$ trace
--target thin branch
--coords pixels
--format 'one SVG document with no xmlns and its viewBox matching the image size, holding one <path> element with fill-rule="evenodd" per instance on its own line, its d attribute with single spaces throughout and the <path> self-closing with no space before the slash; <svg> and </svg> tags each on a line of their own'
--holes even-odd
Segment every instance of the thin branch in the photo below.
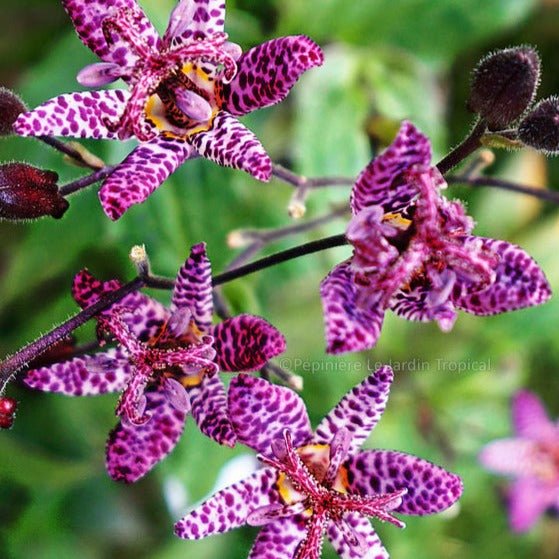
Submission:
<svg viewBox="0 0 559 559">
<path fill-rule="evenodd" d="M 28 363 L 42 354 L 50 347 L 64 338 L 97 314 L 121 299 L 128 294 L 140 289 L 144 283 L 140 277 L 135 279 L 101 298 L 95 303 L 70 318 L 46 334 L 21 349 L 17 352 L 0 363 L 0 395 L 17 371 L 21 369 Z"/>
<path fill-rule="evenodd" d="M 38 139 L 53 148 L 62 153 L 75 160 L 81 164 L 95 171 L 99 170 L 99 167 L 95 165 L 90 162 L 86 161 L 80 152 L 67 144 L 61 141 L 56 138 L 49 136 L 37 136 L 37 140 Z"/>
<path fill-rule="evenodd" d="M 452 175 L 445 178 L 449 184 L 465 184 L 470 186 L 481 187 L 487 186 L 524 194 L 543 200 L 557 204 L 559 204 L 559 192 L 547 189 L 530 186 L 522 185 L 509 181 L 488 177 L 479 177 L 471 178 L 460 175 Z"/>
<path fill-rule="evenodd" d="M 279 164 L 273 164 L 272 169 L 272 175 L 278 179 L 291 185 L 298 188 L 304 187 L 307 188 L 320 188 L 334 186 L 351 186 L 355 183 L 355 178 L 349 177 L 324 177 L 308 178 L 304 176 L 295 174 L 295 173 Z"/>
<path fill-rule="evenodd" d="M 94 172 L 89 175 L 68 183 L 59 188 L 59 193 L 63 196 L 67 196 L 89 186 L 106 178 L 115 170 L 116 166 L 106 166 Z"/>
</svg>

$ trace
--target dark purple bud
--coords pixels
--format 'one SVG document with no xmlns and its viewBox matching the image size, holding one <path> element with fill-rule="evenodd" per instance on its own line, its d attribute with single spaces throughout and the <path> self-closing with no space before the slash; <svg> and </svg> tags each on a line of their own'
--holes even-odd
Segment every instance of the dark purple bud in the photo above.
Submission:
<svg viewBox="0 0 559 559">
<path fill-rule="evenodd" d="M 69 205 L 66 199 L 59 194 L 57 183 L 58 177 L 56 172 L 39 169 L 25 163 L 16 162 L 0 165 L 0 218 L 14 220 L 36 218 L 48 215 L 58 219 L 65 213 Z"/>
<path fill-rule="evenodd" d="M 15 93 L 8 89 L 0 86 L 0 136 L 7 136 L 13 134 L 13 125 L 18 116 L 22 113 L 26 112 L 27 108 L 23 102 Z"/>
<path fill-rule="evenodd" d="M 559 155 L 559 96 L 553 96 L 539 102 L 535 107 L 520 123 L 518 129 L 518 138 L 525 144 L 550 155 Z"/>
<path fill-rule="evenodd" d="M 17 400 L 12 398 L 2 396 L 4 397 L 0 397 L 0 429 L 8 429 L 12 427 L 15 418 L 15 414 L 17 407 Z"/>
<path fill-rule="evenodd" d="M 539 83 L 540 71 L 540 60 L 538 54 L 532 47 L 525 46 L 500 50 L 490 54 L 481 60 L 473 72 L 471 83 L 470 96 L 467 102 L 468 109 L 484 118 L 491 130 L 502 130 L 520 117 L 532 103 Z"/>
</svg>

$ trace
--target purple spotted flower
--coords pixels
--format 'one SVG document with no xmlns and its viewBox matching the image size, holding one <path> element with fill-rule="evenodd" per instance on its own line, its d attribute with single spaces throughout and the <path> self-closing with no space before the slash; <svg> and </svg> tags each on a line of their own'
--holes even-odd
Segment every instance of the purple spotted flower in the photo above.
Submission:
<svg viewBox="0 0 559 559">
<path fill-rule="evenodd" d="M 125 139 L 135 137 L 142 142 L 102 185 L 99 195 L 103 208 L 110 218 L 117 219 L 133 204 L 141 203 L 184 161 L 198 154 L 222 165 L 244 170 L 259 180 L 268 181 L 271 175 L 271 161 L 257 138 L 235 118 L 282 101 L 303 72 L 324 62 L 321 49 L 306 36 L 292 36 L 271 40 L 243 53 L 238 45 L 230 42 L 224 32 L 225 0 L 180 0 L 171 15 L 166 32 L 161 38 L 135 0 L 61 0 L 80 38 L 102 61 L 84 68 L 78 75 L 78 81 L 85 86 L 98 87 L 122 78 L 130 88 L 64 94 L 19 117 L 14 128 L 22 136 L 52 135 L 85 138 Z"/>
<path fill-rule="evenodd" d="M 371 348 L 378 341 L 386 309 L 390 309 L 408 320 L 437 321 L 443 332 L 452 329 L 457 308 L 476 315 L 489 315 L 540 304 L 548 300 L 552 293 L 543 272 L 525 251 L 507 242 L 471 235 L 474 224 L 459 201 L 450 201 L 438 192 L 447 185 L 436 167 L 431 166 L 431 147 L 428 139 L 409 122 L 404 122 L 395 140 L 385 152 L 371 162 L 358 177 L 351 194 L 352 217 L 345 235 L 353 247 L 353 256 L 335 267 L 322 282 L 321 291 L 326 327 L 327 351 L 334 354 Z"/>
<path fill-rule="evenodd" d="M 99 327 L 117 340 L 118 347 L 92 355 L 85 355 L 27 372 L 23 381 L 31 388 L 74 396 L 85 396 L 122 391 L 116 412 L 121 420 L 110 435 L 107 447 L 107 469 L 113 479 L 134 483 L 174 449 L 182 433 L 189 411 L 203 433 L 221 444 L 235 446 L 236 436 L 228 415 L 225 389 L 217 372 L 254 371 L 285 349 L 283 335 L 261 317 L 240 314 L 212 327 L 213 312 L 211 270 L 204 243 L 193 247 L 189 258 L 179 271 L 170 308 L 138 292 L 129 295 L 99 315 Z M 116 280 L 102 282 L 95 280 L 85 269 L 74 279 L 73 296 L 82 307 L 90 306 L 104 294 L 118 288 L 121 284 Z"/>
<path fill-rule="evenodd" d="M 231 419 L 239 441 L 258 451 L 265 467 L 243 480 L 219 492 L 175 524 L 176 535 L 186 539 L 197 539 L 227 531 L 245 524 L 263 526 L 250 553 L 250 559 L 319 559 L 324 533 L 343 559 L 385 559 L 388 555 L 367 517 L 371 517 L 403 527 L 404 523 L 393 514 L 425 515 L 440 512 L 454 503 L 461 496 L 462 484 L 460 478 L 431 463 L 414 456 L 394 451 L 360 449 L 384 411 L 394 373 L 385 365 L 348 393 L 322 421 L 313 434 L 303 400 L 292 391 L 246 375 L 239 375 L 232 381 L 228 396 Z"/>
<path fill-rule="evenodd" d="M 480 460 L 485 467 L 497 473 L 513 476 L 515 480 L 510 488 L 508 496 L 510 527 L 516 532 L 528 531 L 547 509 L 559 509 L 559 422 L 550 421 L 539 398 L 531 392 L 523 390 L 518 392 L 513 399 L 512 412 L 515 437 L 495 441 L 487 445 L 480 454 Z"/>
</svg>

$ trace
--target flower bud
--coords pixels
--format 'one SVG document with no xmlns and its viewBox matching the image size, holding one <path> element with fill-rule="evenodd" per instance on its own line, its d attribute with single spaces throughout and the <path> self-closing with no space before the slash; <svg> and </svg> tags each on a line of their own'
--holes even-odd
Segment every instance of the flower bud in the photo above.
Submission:
<svg viewBox="0 0 559 559">
<path fill-rule="evenodd" d="M 12 91 L 4 87 L 0 87 L 0 136 L 7 136 L 13 134 L 13 124 L 19 115 L 27 111 L 26 107 L 22 100 Z"/>
<path fill-rule="evenodd" d="M 555 155 L 559 154 L 559 96 L 553 96 L 539 102 L 536 106 L 520 123 L 518 129 L 518 138 L 525 144 L 550 155 Z"/>
<path fill-rule="evenodd" d="M 17 407 L 17 400 L 9 397 L 2 396 L 0 399 L 0 429 L 8 429 L 12 427 L 15 418 L 15 414 Z"/>
<path fill-rule="evenodd" d="M 64 214 L 69 205 L 66 199 L 59 194 L 57 184 L 58 176 L 56 172 L 36 168 L 25 163 L 15 162 L 0 165 L 0 218 L 14 220 L 36 218 L 48 215 L 58 219 Z"/>
<path fill-rule="evenodd" d="M 532 103 L 539 83 L 540 69 L 540 60 L 538 54 L 532 47 L 522 46 L 497 51 L 490 54 L 481 60 L 473 72 L 470 94 L 467 104 L 468 109 L 484 118 L 491 130 L 501 130 L 519 118 Z"/>
</svg>

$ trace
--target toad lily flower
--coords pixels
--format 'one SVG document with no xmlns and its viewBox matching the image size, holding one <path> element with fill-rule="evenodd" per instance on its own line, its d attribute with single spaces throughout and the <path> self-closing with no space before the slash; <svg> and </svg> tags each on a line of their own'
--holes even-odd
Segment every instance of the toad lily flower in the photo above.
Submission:
<svg viewBox="0 0 559 559">
<path fill-rule="evenodd" d="M 123 391 L 116 410 L 121 421 L 110 435 L 107 447 L 107 468 L 111 478 L 131 483 L 140 478 L 173 449 L 182 434 L 186 417 L 189 411 L 203 433 L 219 443 L 234 447 L 236 437 L 228 415 L 225 389 L 218 375 L 218 370 L 229 372 L 256 370 L 284 350 L 285 343 L 282 334 L 264 320 L 256 316 L 242 315 L 226 320 L 213 327 L 211 322 L 213 312 L 211 270 L 204 243 L 193 247 L 189 258 L 178 272 L 170 310 L 148 296 L 135 292 L 99 315 L 99 326 L 110 333 L 118 342 L 117 348 L 92 355 L 79 356 L 62 362 L 28 371 L 24 378 L 25 385 L 39 390 L 75 396 L 84 396 Z M 102 295 L 118 288 L 121 284 L 115 280 L 104 282 L 97 281 L 85 270 L 74 278 L 73 297 L 84 308 L 94 303 Z"/>
<path fill-rule="evenodd" d="M 271 161 L 257 138 L 235 118 L 282 101 L 303 72 L 324 62 L 321 49 L 306 36 L 292 36 L 271 40 L 243 53 L 238 45 L 228 41 L 224 30 L 225 0 L 180 0 L 172 13 L 166 32 L 161 38 L 135 0 L 61 0 L 73 22 L 79 37 L 103 62 L 85 67 L 78 75 L 78 81 L 84 86 L 99 87 L 121 78 L 128 84 L 130 90 L 116 89 L 64 94 L 19 117 L 14 126 L 15 131 L 22 136 L 52 135 L 86 138 L 124 139 L 135 137 L 142 142 L 118 167 L 102 185 L 99 195 L 103 208 L 110 218 L 117 219 L 133 204 L 141 203 L 185 160 L 200 155 L 222 165 L 244 170 L 260 181 L 269 181 L 271 174 Z"/>
<path fill-rule="evenodd" d="M 540 304 L 548 300 L 552 293 L 543 272 L 525 251 L 510 243 L 471 235 L 474 223 L 460 202 L 448 200 L 438 192 L 447 185 L 436 168 L 431 166 L 431 147 L 428 139 L 409 122 L 404 122 L 395 140 L 385 152 L 371 162 L 358 177 L 351 194 L 352 217 L 345 235 L 354 248 L 353 257 L 335 267 L 322 282 L 321 291 L 326 327 L 327 351 L 332 354 L 372 348 L 378 341 L 386 309 L 390 309 L 409 320 L 424 321 L 437 321 L 443 332 L 452 329 L 457 308 L 476 315 L 490 315 Z"/>
<path fill-rule="evenodd" d="M 240 375 L 231 382 L 228 396 L 231 419 L 239 441 L 258 451 L 265 467 L 241 481 L 219 492 L 178 522 L 175 527 L 176 535 L 186 539 L 197 539 L 227 531 L 245 524 L 263 526 L 250 553 L 250 559 L 316 559 L 320 557 L 324 532 L 340 556 L 346 559 L 383 559 L 389 556 L 368 520 L 368 516 L 403 527 L 404 523 L 392 513 L 423 515 L 440 512 L 454 503 L 461 496 L 462 484 L 460 478 L 420 458 L 394 451 L 360 449 L 384 411 L 393 375 L 392 370 L 385 365 L 348 393 L 319 425 L 313 434 L 303 401 L 296 393 L 254 377 Z"/>
<path fill-rule="evenodd" d="M 541 402 L 537 396 L 527 391 L 519 391 L 513 399 L 512 410 L 515 437 L 495 441 L 487 445 L 480 454 L 480 461 L 488 469 L 501 474 L 510 475 L 515 478 L 509 493 L 509 509 L 510 523 L 512 530 L 519 532 L 528 531 L 548 508 L 559 508 L 559 423 L 549 419 Z"/>
</svg>

